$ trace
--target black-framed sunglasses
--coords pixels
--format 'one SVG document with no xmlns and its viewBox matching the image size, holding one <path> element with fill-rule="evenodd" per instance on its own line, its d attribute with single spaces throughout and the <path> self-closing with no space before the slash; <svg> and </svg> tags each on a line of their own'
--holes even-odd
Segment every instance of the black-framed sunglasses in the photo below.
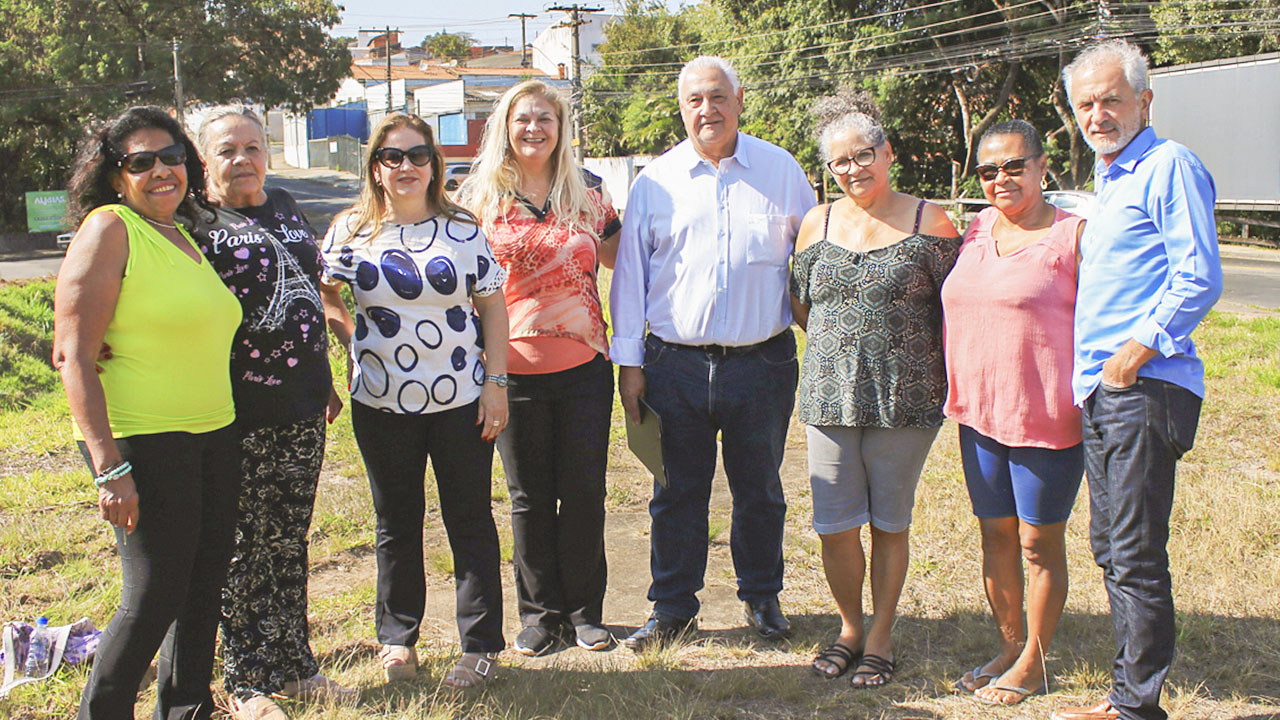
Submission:
<svg viewBox="0 0 1280 720">
<path fill-rule="evenodd" d="M 149 171 L 153 168 L 157 159 L 165 165 L 171 167 L 184 164 L 186 160 L 186 147 L 179 142 L 157 151 L 147 151 L 125 154 L 115 164 L 130 174 L 137 174 Z"/>
<path fill-rule="evenodd" d="M 385 167 L 394 169 L 401 166 L 406 156 L 414 166 L 423 167 L 431 161 L 433 154 L 433 150 L 431 146 L 423 144 L 405 150 L 393 147 L 381 147 L 374 154 L 374 158 Z"/>
<path fill-rule="evenodd" d="M 826 164 L 831 172 L 838 175 L 844 175 L 852 171 L 853 166 L 862 167 L 867 167 L 874 163 L 876 159 L 875 146 L 856 150 L 851 156 L 833 159 Z"/>
<path fill-rule="evenodd" d="M 999 172 L 1003 171 L 1008 177 L 1019 177 L 1026 171 L 1028 161 L 1040 157 L 1040 153 L 1021 157 L 1010 158 L 999 164 L 980 164 L 974 168 L 977 175 L 984 181 L 992 181 L 996 179 Z"/>
</svg>

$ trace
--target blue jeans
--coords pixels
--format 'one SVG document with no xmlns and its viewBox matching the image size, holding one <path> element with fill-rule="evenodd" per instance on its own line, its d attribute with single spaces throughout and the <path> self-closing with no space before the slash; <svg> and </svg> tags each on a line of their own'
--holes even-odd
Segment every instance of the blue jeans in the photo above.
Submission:
<svg viewBox="0 0 1280 720">
<path fill-rule="evenodd" d="M 703 587 L 708 547 L 708 508 L 716 462 L 716 439 L 721 438 L 724 467 L 732 497 L 731 550 L 741 599 L 754 602 L 775 597 L 783 586 L 782 540 L 786 506 L 779 474 L 798 376 L 794 335 L 788 330 L 750 350 L 726 354 L 670 345 L 651 335 L 646 340 L 645 360 L 646 400 L 662 420 L 662 447 L 669 488 L 656 483 L 650 509 L 652 519 L 651 550 L 652 582 L 648 596 L 655 610 L 678 618 L 694 618 L 700 610 L 696 592 Z"/>
<path fill-rule="evenodd" d="M 1121 389 L 1100 386 L 1084 403 L 1083 422 L 1084 449 L 1091 503 L 1090 539 L 1096 563 L 1102 568 L 1114 626 L 1116 646 L 1110 702 L 1124 719 L 1164 720 L 1168 715 L 1159 707 L 1160 693 L 1174 655 L 1175 623 L 1167 549 L 1176 462 L 1193 444 L 1202 400 L 1185 388 L 1161 380 L 1140 377 L 1134 385 Z"/>
</svg>

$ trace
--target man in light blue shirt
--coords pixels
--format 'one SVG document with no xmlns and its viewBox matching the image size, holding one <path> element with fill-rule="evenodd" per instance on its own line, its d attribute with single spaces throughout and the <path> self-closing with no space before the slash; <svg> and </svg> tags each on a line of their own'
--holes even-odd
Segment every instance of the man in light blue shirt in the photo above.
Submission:
<svg viewBox="0 0 1280 720">
<path fill-rule="evenodd" d="M 1074 398 L 1083 409 L 1085 461 L 1091 496 L 1090 539 L 1096 562 L 1103 569 L 1117 638 L 1112 692 L 1093 707 L 1061 708 L 1052 715 L 1056 720 L 1165 719 L 1158 701 L 1174 652 L 1175 622 L 1167 550 L 1176 461 L 1193 445 L 1204 388 L 1203 369 L 1190 334 L 1220 296 L 1222 283 L 1214 216 L 1215 186 L 1197 157 L 1178 143 L 1158 138 L 1148 124 L 1152 93 L 1147 84 L 1147 59 L 1131 44 L 1114 39 L 1084 50 L 1064 71 L 1065 86 L 1083 136 L 1098 154 L 1094 179 L 1099 203 L 1082 236 L 1075 324 Z"/>
<path fill-rule="evenodd" d="M 802 217 L 815 203 L 814 191 L 799 164 L 785 150 L 737 131 L 744 93 L 730 64 L 717 57 L 699 57 L 684 66 L 678 82 L 679 104 L 688 138 L 652 162 L 635 181 L 628 198 L 611 290 L 612 342 L 609 356 L 619 367 L 619 395 L 630 418 L 639 420 L 641 396 L 661 419 L 667 487 L 656 483 L 651 504 L 651 617 L 625 644 L 637 651 L 695 629 L 708 552 L 708 506 L 716 463 L 717 435 L 722 441 L 724 466 L 733 499 L 731 546 L 740 599 L 746 603 L 746 619 L 763 638 L 786 637 L 790 627 L 776 600 L 783 583 L 782 536 L 786 508 L 779 473 L 799 370 L 788 302 L 788 262 Z"/>
</svg>

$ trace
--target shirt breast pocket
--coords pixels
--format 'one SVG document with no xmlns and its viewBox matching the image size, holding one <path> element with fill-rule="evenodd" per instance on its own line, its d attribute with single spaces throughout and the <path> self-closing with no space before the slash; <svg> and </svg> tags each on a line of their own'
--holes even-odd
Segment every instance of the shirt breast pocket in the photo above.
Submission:
<svg viewBox="0 0 1280 720">
<path fill-rule="evenodd" d="M 746 245 L 746 260 L 748 264 L 759 265 L 786 266 L 787 260 L 791 253 L 790 220 L 789 216 L 758 213 L 752 213 L 747 216 L 748 239 Z"/>
</svg>

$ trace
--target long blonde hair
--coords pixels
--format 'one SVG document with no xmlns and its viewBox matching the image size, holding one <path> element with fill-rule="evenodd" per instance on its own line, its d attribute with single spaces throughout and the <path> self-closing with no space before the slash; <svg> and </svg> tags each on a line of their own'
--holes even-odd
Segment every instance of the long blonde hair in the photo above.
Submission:
<svg viewBox="0 0 1280 720">
<path fill-rule="evenodd" d="M 458 200 L 479 218 L 486 233 L 492 232 L 496 222 L 507 215 L 520 193 L 521 173 L 509 141 L 509 118 L 512 108 L 520 98 L 530 95 L 540 97 L 553 107 L 559 124 L 559 134 L 552 159 L 552 182 L 549 196 L 552 213 L 558 223 L 573 229 L 594 232 L 603 214 L 600 204 L 593 200 L 582 171 L 574 161 L 571 143 L 571 120 L 568 102 L 555 88 L 540 80 L 528 80 L 512 87 L 499 99 L 486 123 L 478 155 L 470 175 L 459 190 Z"/>
<path fill-rule="evenodd" d="M 419 132 L 432 149 L 432 176 L 427 188 L 427 206 L 433 213 L 442 214 L 449 218 L 474 223 L 473 215 L 445 196 L 444 188 L 445 159 L 429 125 L 417 115 L 402 113 L 394 113 L 385 117 L 374 129 L 367 147 L 362 173 L 363 183 L 358 201 L 353 206 L 342 213 L 337 220 L 344 220 L 352 237 L 361 236 L 372 237 L 380 231 L 387 208 L 386 198 L 380 185 L 375 182 L 377 160 L 376 155 L 389 133 L 395 129 L 406 128 Z"/>
</svg>

